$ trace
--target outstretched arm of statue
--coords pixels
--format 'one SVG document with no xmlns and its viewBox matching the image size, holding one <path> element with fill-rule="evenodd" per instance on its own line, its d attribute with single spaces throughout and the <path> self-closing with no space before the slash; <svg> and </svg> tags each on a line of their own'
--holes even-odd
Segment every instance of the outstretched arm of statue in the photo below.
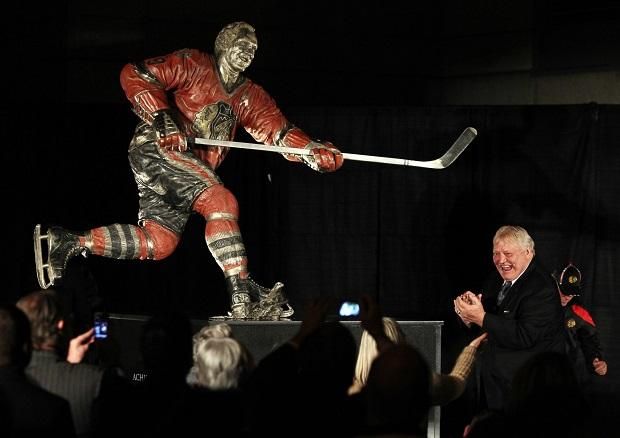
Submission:
<svg viewBox="0 0 620 438">
<path fill-rule="evenodd" d="M 243 91 L 243 99 L 235 101 L 235 111 L 240 123 L 249 134 L 258 142 L 277 147 L 307 149 L 311 151 L 311 155 L 282 154 L 288 161 L 303 162 L 314 170 L 320 172 L 331 172 L 341 168 L 343 161 L 342 153 L 330 142 L 313 139 L 301 129 L 290 123 L 278 107 L 273 98 L 261 87 L 251 82 Z"/>
</svg>

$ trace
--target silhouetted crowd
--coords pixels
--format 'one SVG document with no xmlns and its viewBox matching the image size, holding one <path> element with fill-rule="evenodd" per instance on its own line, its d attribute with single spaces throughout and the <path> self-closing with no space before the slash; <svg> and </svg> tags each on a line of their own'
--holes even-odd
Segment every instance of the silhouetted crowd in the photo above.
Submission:
<svg viewBox="0 0 620 438">
<path fill-rule="evenodd" d="M 415 339 L 406 339 L 397 322 L 383 316 L 373 298 L 362 296 L 360 320 L 364 330 L 359 347 L 347 326 L 327 316 L 334 301 L 327 297 L 310 301 L 297 333 L 256 363 L 248 347 L 235 337 L 234 329 L 224 322 L 213 322 L 194 333 L 190 319 L 184 314 L 171 312 L 153 315 L 142 328 L 139 347 L 145 376 L 138 382 L 127 377 L 117 367 L 89 364 L 83 359 L 93 341 L 92 330 L 74 337 L 64 349 L 60 347 L 65 318 L 57 293 L 51 289 L 26 294 L 16 305 L 6 304 L 0 308 L 0 425 L 4 436 L 34 436 L 42 433 L 89 437 L 118 435 L 151 436 L 188 436 L 199 431 L 209 436 L 391 436 L 426 437 L 430 407 L 452 402 L 462 394 L 484 337 L 477 338 L 464 348 L 450 374 L 436 374 L 415 345 Z M 503 410 L 483 410 L 472 419 L 461 435 L 471 437 L 542 436 L 589 437 L 589 409 L 566 354 L 547 352 L 531 357 L 516 373 L 510 397 Z"/>
</svg>

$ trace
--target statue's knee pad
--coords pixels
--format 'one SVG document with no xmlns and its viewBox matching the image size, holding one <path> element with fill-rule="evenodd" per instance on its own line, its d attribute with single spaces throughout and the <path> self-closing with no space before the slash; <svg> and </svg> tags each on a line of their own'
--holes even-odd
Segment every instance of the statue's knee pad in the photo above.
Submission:
<svg viewBox="0 0 620 438">
<path fill-rule="evenodd" d="M 235 196 L 226 188 L 222 185 L 216 185 L 208 188 L 200 194 L 194 203 L 193 210 L 199 213 L 206 218 L 216 213 L 225 214 L 232 217 L 237 218 L 239 211 L 238 203 Z"/>
</svg>

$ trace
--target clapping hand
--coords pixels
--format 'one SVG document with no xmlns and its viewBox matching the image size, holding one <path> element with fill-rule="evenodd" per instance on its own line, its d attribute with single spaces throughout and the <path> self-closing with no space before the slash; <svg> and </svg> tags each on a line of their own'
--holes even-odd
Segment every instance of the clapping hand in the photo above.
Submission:
<svg viewBox="0 0 620 438">
<path fill-rule="evenodd" d="M 598 358 L 593 359 L 593 364 L 594 370 L 598 375 L 602 376 L 606 375 L 607 371 L 607 362 Z"/>
<path fill-rule="evenodd" d="M 464 324 L 470 327 L 472 323 L 481 326 L 484 318 L 485 312 L 482 303 L 482 294 L 475 295 L 472 291 L 466 291 L 455 299 L 453 300 L 455 313 L 460 317 Z"/>
</svg>

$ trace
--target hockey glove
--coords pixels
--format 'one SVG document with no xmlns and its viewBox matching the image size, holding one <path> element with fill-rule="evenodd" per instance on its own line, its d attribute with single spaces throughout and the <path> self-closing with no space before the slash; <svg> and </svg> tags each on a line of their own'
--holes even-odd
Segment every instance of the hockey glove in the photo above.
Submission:
<svg viewBox="0 0 620 438">
<path fill-rule="evenodd" d="M 170 111 L 168 110 L 159 110 L 154 115 L 152 126 L 157 135 L 160 147 L 171 150 L 183 152 L 188 150 L 187 139 L 175 121 Z"/>
<path fill-rule="evenodd" d="M 343 158 L 342 154 L 331 142 L 325 141 L 324 142 L 312 141 L 305 146 L 305 149 L 310 149 L 313 155 L 304 156 L 303 159 L 306 164 L 314 170 L 322 173 L 335 171 L 341 167 L 343 163 Z"/>
</svg>

